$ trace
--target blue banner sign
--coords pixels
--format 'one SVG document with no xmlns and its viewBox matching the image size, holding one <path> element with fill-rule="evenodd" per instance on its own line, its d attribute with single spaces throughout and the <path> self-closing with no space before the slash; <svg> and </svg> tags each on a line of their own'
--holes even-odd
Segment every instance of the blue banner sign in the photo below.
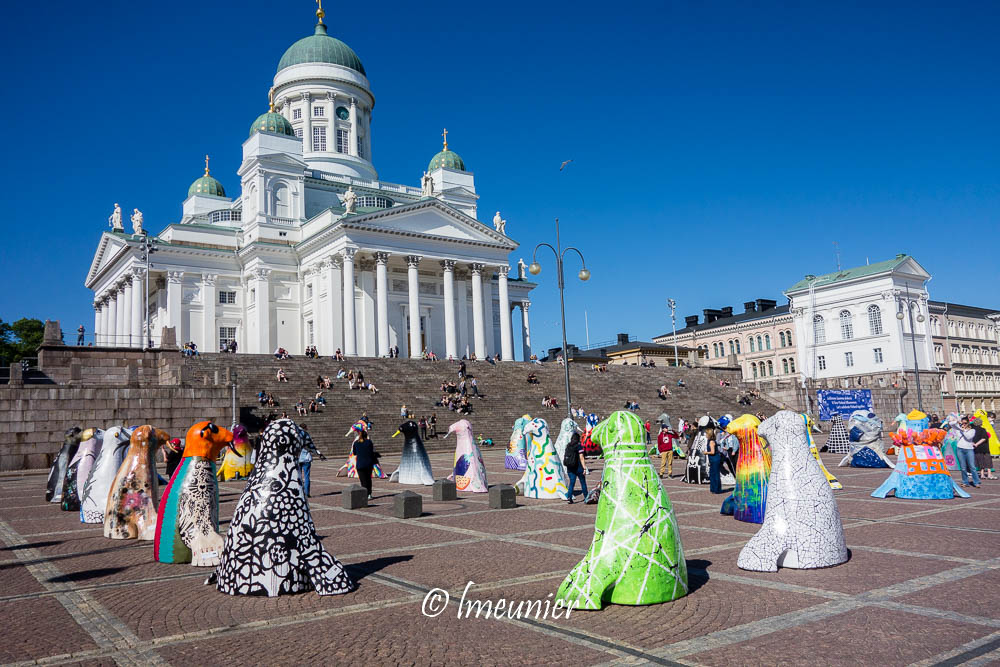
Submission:
<svg viewBox="0 0 1000 667">
<path fill-rule="evenodd" d="M 820 414 L 820 420 L 830 420 L 835 413 L 847 418 L 853 412 L 857 410 L 865 410 L 872 411 L 873 404 L 871 390 L 863 389 L 861 390 L 817 390 L 817 397 Z"/>
</svg>

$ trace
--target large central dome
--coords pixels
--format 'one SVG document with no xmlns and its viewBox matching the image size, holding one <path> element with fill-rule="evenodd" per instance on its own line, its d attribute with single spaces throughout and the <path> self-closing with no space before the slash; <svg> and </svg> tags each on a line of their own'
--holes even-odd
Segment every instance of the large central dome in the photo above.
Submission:
<svg viewBox="0 0 1000 667">
<path fill-rule="evenodd" d="M 343 66 L 361 73 L 366 76 L 365 70 L 359 58 L 351 48 L 341 41 L 328 35 L 325 24 L 321 22 L 316 25 L 315 34 L 299 40 L 286 50 L 279 62 L 278 71 L 294 65 L 308 63 L 327 63 Z"/>
</svg>

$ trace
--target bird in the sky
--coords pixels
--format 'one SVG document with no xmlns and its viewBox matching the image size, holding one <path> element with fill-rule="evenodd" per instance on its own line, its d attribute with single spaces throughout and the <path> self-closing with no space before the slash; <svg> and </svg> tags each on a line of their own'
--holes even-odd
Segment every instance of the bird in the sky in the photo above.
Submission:
<svg viewBox="0 0 1000 667">
<path fill-rule="evenodd" d="M 563 161 L 561 165 L 559 170 L 562 171 L 567 165 L 573 161 L 572 159 L 564 161 Z"/>
</svg>

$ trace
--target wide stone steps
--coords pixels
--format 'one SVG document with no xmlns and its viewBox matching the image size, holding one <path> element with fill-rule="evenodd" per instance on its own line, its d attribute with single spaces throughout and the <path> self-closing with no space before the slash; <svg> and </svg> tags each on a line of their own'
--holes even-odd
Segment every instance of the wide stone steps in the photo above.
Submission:
<svg viewBox="0 0 1000 667">
<path fill-rule="evenodd" d="M 506 446 L 514 419 L 524 414 L 547 419 L 554 439 L 565 416 L 564 368 L 555 364 L 466 362 L 468 375 L 476 376 L 483 399 L 470 398 L 474 412 L 466 417 L 434 405 L 439 398 L 441 381 L 457 379 L 458 363 L 399 359 L 354 358 L 340 363 L 331 358 L 275 360 L 272 355 L 208 354 L 185 359 L 186 379 L 194 385 L 221 383 L 235 373 L 241 420 L 253 431 L 265 416 L 285 412 L 298 421 L 306 422 L 316 443 L 328 456 L 345 457 L 352 439 L 343 435 L 364 412 L 373 423 L 372 435 L 378 447 L 391 451 L 390 437 L 401 421 L 400 408 L 405 404 L 415 417 L 436 413 L 439 433 L 443 434 L 453 422 L 467 417 L 476 432 L 494 440 L 497 446 Z M 596 373 L 588 367 L 570 366 L 573 404 L 603 417 L 623 407 L 626 400 L 636 400 L 640 405 L 639 417 L 653 421 L 663 412 L 692 420 L 703 414 L 739 414 L 747 410 L 737 404 L 738 387 L 721 387 L 718 380 L 702 369 L 610 366 L 607 373 Z M 323 393 L 328 405 L 320 411 L 297 419 L 294 404 L 301 399 L 306 405 L 317 391 L 317 376 L 330 376 L 333 385 Z M 378 394 L 348 389 L 346 380 L 334 380 L 339 369 L 359 371 L 379 388 Z M 272 394 L 280 405 L 274 408 L 260 407 L 256 396 L 261 389 Z M 437 438 L 425 443 L 429 451 L 453 449 L 454 441 Z M 561 407 L 556 410 L 541 407 L 544 395 L 556 396 Z M 657 388 L 666 383 L 673 395 L 663 402 L 657 398 Z M 775 407 L 757 400 L 751 409 L 772 413 Z M 279 383 L 275 376 L 278 368 L 283 368 L 290 381 Z M 527 385 L 526 376 L 534 372 L 540 384 Z M 687 387 L 677 388 L 677 378 L 683 379 Z"/>
</svg>

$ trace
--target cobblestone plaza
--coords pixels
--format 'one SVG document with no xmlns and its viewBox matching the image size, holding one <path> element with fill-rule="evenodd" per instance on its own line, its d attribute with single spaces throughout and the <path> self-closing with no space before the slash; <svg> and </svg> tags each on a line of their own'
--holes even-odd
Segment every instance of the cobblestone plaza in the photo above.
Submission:
<svg viewBox="0 0 1000 667">
<path fill-rule="evenodd" d="M 985 485 L 968 500 L 933 501 L 877 500 L 868 496 L 890 471 L 835 467 L 839 456 L 824 455 L 825 464 L 845 485 L 836 495 L 851 556 L 847 564 L 824 570 L 780 570 L 775 575 L 740 571 L 736 566 L 737 553 L 758 527 L 718 514 L 723 497 L 673 479 L 663 481 L 677 513 L 692 593 L 676 602 L 644 607 L 610 606 L 599 612 L 574 611 L 569 618 L 467 618 L 462 596 L 467 600 L 545 601 L 584 553 L 593 537 L 595 505 L 520 499 L 516 510 L 490 510 L 485 495 L 461 494 L 456 502 L 433 502 L 429 487 L 409 487 L 423 496 L 424 515 L 411 521 L 393 518 L 392 497 L 404 487 L 378 479 L 370 508 L 342 510 L 341 492 L 355 481 L 335 477 L 341 461 L 314 462 L 312 516 L 326 548 L 347 566 L 359 589 L 349 594 L 322 598 L 314 593 L 274 598 L 229 597 L 204 584 L 206 569 L 153 562 L 151 542 L 105 540 L 99 527 L 80 524 L 76 515 L 44 502 L 45 476 L 38 473 L 0 477 L 0 613 L 6 624 L 0 655 L 3 664 L 343 664 L 364 662 L 378 664 L 772 664 L 971 665 L 1000 664 L 1000 614 L 994 590 L 1000 582 L 1000 486 Z M 504 470 L 502 448 L 484 451 L 491 484 L 515 482 L 521 473 Z M 243 486 L 239 481 L 220 484 L 223 531 Z M 434 618 L 424 613 L 432 589 L 447 590 L 451 602 Z M 431 453 L 436 478 L 450 470 L 451 454 Z M 595 461 L 587 481 L 592 488 L 600 479 L 601 461 Z M 398 457 L 385 456 L 385 469 L 393 470 Z"/>
</svg>

